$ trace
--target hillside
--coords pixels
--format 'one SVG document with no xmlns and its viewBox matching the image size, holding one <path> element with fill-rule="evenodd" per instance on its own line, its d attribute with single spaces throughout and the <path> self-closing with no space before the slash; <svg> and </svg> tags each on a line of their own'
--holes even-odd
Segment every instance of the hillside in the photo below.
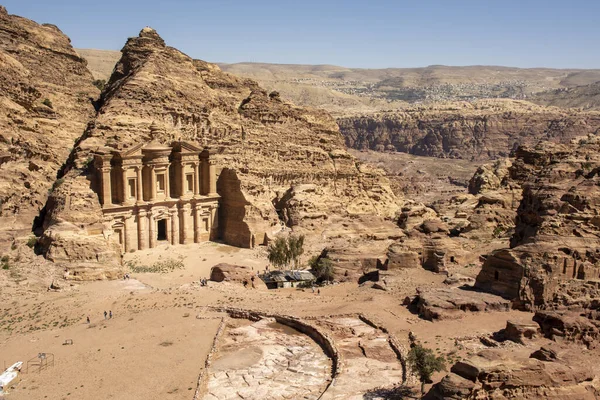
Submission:
<svg viewBox="0 0 600 400">
<path fill-rule="evenodd" d="M 13 239 L 29 234 L 35 218 L 43 207 L 59 170 L 66 159 L 76 140 L 82 135 L 89 119 L 95 114 L 91 99 L 96 98 L 100 92 L 92 85 L 92 77 L 87 69 L 85 60 L 79 57 L 70 44 L 70 39 L 55 26 L 48 24 L 41 25 L 22 17 L 8 14 L 5 8 L 0 6 L 0 198 L 1 244 L 3 248 L 10 247 Z"/>
<path fill-rule="evenodd" d="M 494 66 L 475 66 L 455 67 L 438 65 L 419 68 L 403 68 L 369 69 L 351 68 L 329 65 L 314 65 L 247 63 L 220 64 L 222 71 L 256 80 L 269 91 L 277 90 L 283 97 L 299 105 L 320 107 L 338 115 L 348 115 L 401 108 L 411 103 L 456 101 L 489 98 L 532 99 L 537 102 L 535 93 L 544 93 L 544 98 L 539 99 L 539 104 L 550 104 L 554 91 L 592 84 L 600 80 L 600 70 L 534 68 L 528 69 Z M 118 52 L 100 50 L 78 49 L 79 53 L 88 60 L 90 68 L 95 77 L 105 79 L 109 76 L 119 56 Z M 585 97 L 587 93 L 580 93 Z"/>
<path fill-rule="evenodd" d="M 565 108 L 580 108 L 584 110 L 600 110 L 600 81 L 592 84 L 579 86 L 568 88 L 563 88 L 539 93 L 532 97 L 531 101 L 540 104 Z"/>
</svg>

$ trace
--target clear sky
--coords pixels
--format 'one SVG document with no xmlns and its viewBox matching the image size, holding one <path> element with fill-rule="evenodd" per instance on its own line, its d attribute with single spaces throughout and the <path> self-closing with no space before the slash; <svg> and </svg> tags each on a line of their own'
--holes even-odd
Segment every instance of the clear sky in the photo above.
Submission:
<svg viewBox="0 0 600 400">
<path fill-rule="evenodd" d="M 129 36 L 136 36 L 145 25 L 155 28 L 168 44 L 193 57 L 213 62 L 240 62 L 244 61 L 304 64 L 326 64 L 371 68 L 424 66 L 433 64 L 456 65 L 501 65 L 523 67 L 600 68 L 600 0 L 386 0 L 342 1 L 320 0 L 249 0 L 243 1 L 223 0 L 0 0 L 10 14 L 17 14 L 42 23 L 53 23 L 70 36 L 75 47 L 120 50 Z"/>
</svg>

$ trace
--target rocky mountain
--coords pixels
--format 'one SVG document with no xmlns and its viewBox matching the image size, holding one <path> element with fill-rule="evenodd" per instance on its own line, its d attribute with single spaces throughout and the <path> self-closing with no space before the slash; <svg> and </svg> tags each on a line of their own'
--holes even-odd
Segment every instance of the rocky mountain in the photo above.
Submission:
<svg viewBox="0 0 600 400">
<path fill-rule="evenodd" d="M 29 235 L 35 218 L 43 207 L 59 171 L 75 143 L 85 130 L 87 123 L 95 113 L 91 100 L 99 96 L 99 92 L 92 84 L 92 76 L 88 70 L 86 61 L 79 56 L 71 45 L 70 39 L 55 26 L 47 24 L 41 25 L 19 16 L 9 15 L 4 7 L 0 6 L 0 200 L 1 204 L 0 219 L 2 223 L 0 244 L 4 247 L 10 247 L 13 239 Z"/>
<path fill-rule="evenodd" d="M 386 112 L 338 119 L 338 123 L 346 141 L 347 146 L 358 149 L 370 149 L 378 151 L 395 151 L 418 155 L 445 158 L 457 158 L 469 160 L 486 160 L 509 156 L 519 145 L 536 143 L 540 140 L 561 143 L 569 143 L 573 138 L 597 133 L 600 128 L 600 112 L 583 112 L 542 107 L 524 101 L 508 100 L 482 100 L 470 103 L 466 102 L 453 103 L 442 105 L 413 107 L 400 111 Z"/>
<path fill-rule="evenodd" d="M 258 244 L 282 229 L 282 225 L 306 227 L 335 216 L 369 215 L 392 216 L 397 208 L 395 196 L 381 173 L 357 162 L 345 149 L 343 139 L 333 118 L 324 111 L 297 107 L 282 100 L 277 93 L 269 93 L 252 80 L 224 73 L 216 65 L 193 59 L 166 44 L 152 28 L 144 28 L 138 37 L 130 38 L 122 50 L 122 55 L 97 104 L 98 112 L 72 153 L 58 185 L 49 198 L 42 242 L 47 253 L 63 261 L 117 265 L 119 257 L 106 255 L 113 251 L 102 233 L 102 215 L 98 198 L 90 186 L 92 178 L 91 153 L 106 145 L 124 149 L 149 140 L 151 124 L 160 128 L 154 139 L 166 144 L 176 140 L 190 141 L 208 149 L 218 168 L 218 191 L 221 196 L 219 215 L 220 236 L 226 243 L 246 247 Z"/>
</svg>

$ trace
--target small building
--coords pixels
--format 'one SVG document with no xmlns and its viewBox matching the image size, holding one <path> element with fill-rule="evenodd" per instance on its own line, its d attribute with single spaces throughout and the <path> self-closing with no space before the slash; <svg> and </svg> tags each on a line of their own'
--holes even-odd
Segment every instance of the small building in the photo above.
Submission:
<svg viewBox="0 0 600 400">
<path fill-rule="evenodd" d="M 286 288 L 304 286 L 308 286 L 314 283 L 316 279 L 314 275 L 308 270 L 277 270 L 264 273 L 266 274 L 258 275 L 269 289 Z"/>
</svg>

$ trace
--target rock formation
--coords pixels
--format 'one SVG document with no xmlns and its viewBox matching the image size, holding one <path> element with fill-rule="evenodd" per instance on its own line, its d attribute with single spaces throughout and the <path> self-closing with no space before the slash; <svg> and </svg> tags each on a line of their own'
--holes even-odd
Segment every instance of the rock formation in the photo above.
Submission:
<svg viewBox="0 0 600 400">
<path fill-rule="evenodd" d="M 78 56 L 67 37 L 56 26 L 47 24 L 41 25 L 25 18 L 8 14 L 5 8 L 0 6 L 0 192 L 1 247 L 10 247 L 14 239 L 29 234 L 35 218 L 44 206 L 48 194 L 60 181 L 56 182 L 57 174 L 70 152 L 84 131 L 87 123 L 95 112 L 91 100 L 100 93 L 92 84 L 93 79 L 86 67 L 86 61 Z"/>
<path fill-rule="evenodd" d="M 523 197 L 517 212 L 516 225 L 510 248 L 496 251 L 488 257 L 477 279 L 477 287 L 497 293 L 515 301 L 515 305 L 522 308 L 551 309 L 565 307 L 596 308 L 594 298 L 600 273 L 600 250 L 597 193 L 600 165 L 598 154 L 600 144 L 595 137 L 589 137 L 572 146 L 547 144 L 532 148 L 522 147 L 517 152 L 518 157 L 511 173 L 524 178 Z"/>
<path fill-rule="evenodd" d="M 251 80 L 238 78 L 220 71 L 216 65 L 192 59 L 175 49 L 167 46 L 154 29 L 144 28 L 138 37 L 130 38 L 122 50 L 122 55 L 98 102 L 98 112 L 69 158 L 59 185 L 53 192 L 48 202 L 42 241 L 46 254 L 59 254 L 67 260 L 90 264 L 118 266 L 120 254 L 104 228 L 98 198 L 91 181 L 91 156 L 101 148 L 108 146 L 121 151 L 149 139 L 151 124 L 158 126 L 154 139 L 165 145 L 177 141 L 188 141 L 208 150 L 217 167 L 217 190 L 220 195 L 219 226 L 221 239 L 234 246 L 251 247 L 264 243 L 286 225 L 302 228 L 305 224 L 336 215 L 344 217 L 364 214 L 392 217 L 396 209 L 395 198 L 386 179 L 377 171 L 358 164 L 345 150 L 342 137 L 334 121 L 326 112 L 296 107 L 282 101 L 276 93 L 268 93 Z"/>
<path fill-rule="evenodd" d="M 541 398 L 558 399 L 570 398 L 587 399 L 597 399 L 597 388 L 593 381 L 594 376 L 591 357 L 580 357 L 576 352 L 564 351 L 560 360 L 542 361 L 538 359 L 519 356 L 508 357 L 499 351 L 491 350 L 484 350 L 473 357 L 456 363 L 451 368 L 451 372 L 439 383 L 433 386 L 427 398 L 440 399 L 537 399 Z"/>
<path fill-rule="evenodd" d="M 502 100 L 483 100 L 470 103 L 456 103 L 427 107 L 423 106 L 410 108 L 402 111 L 396 111 L 360 116 L 355 116 L 337 119 L 348 146 L 357 149 L 370 149 L 380 151 L 396 151 L 425 156 L 479 160 L 486 160 L 507 157 L 520 145 L 534 144 L 541 140 L 567 144 L 572 138 L 597 132 L 600 127 L 600 114 L 596 112 L 581 112 L 542 107 L 522 101 Z"/>
</svg>

